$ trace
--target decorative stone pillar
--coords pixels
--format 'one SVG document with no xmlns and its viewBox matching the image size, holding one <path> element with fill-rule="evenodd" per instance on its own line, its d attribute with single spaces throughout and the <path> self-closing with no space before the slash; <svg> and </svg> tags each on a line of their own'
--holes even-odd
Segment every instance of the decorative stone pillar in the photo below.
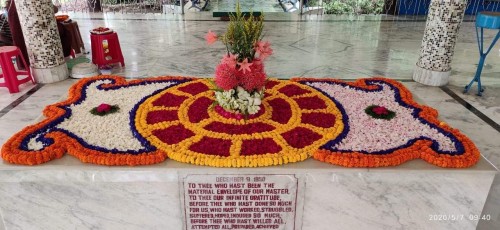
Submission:
<svg viewBox="0 0 500 230">
<path fill-rule="evenodd" d="M 458 36 L 459 28 L 463 18 L 467 3 L 467 0 L 431 0 L 420 54 L 413 76 L 414 80 L 426 85 L 437 86 L 447 85 L 451 72 L 451 63 L 454 52 L 454 47 Z"/>
<path fill-rule="evenodd" d="M 52 0 L 15 0 L 20 21 L 28 52 L 28 55 L 30 60 L 32 73 L 38 83 L 50 83 L 60 81 L 68 78 L 69 72 L 63 54 L 62 46 L 54 14 Z"/>
</svg>

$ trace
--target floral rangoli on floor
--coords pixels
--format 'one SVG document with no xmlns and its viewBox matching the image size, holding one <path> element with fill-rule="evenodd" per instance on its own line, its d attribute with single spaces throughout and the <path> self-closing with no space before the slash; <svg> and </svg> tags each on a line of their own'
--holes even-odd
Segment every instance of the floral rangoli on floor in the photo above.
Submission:
<svg viewBox="0 0 500 230">
<path fill-rule="evenodd" d="M 254 167 L 278 165 L 302 161 L 311 157 L 317 160 L 347 167 L 377 167 L 398 165 L 412 159 L 420 158 L 432 164 L 443 167 L 468 167 L 476 163 L 480 155 L 475 145 L 464 134 L 437 119 L 437 110 L 415 103 L 411 94 L 401 83 L 383 78 L 371 78 L 350 82 L 326 79 L 308 79 L 300 78 L 289 80 L 268 79 L 265 88 L 265 95 L 258 113 L 246 117 L 229 115 L 221 108 L 213 105 L 214 92 L 208 79 L 176 77 L 164 77 L 127 81 L 121 77 L 101 76 L 84 79 L 72 86 L 67 100 L 47 107 L 43 112 L 46 119 L 17 133 L 3 145 L 1 153 L 4 160 L 14 164 L 36 165 L 58 158 L 68 153 L 85 162 L 104 165 L 144 165 L 158 163 L 170 158 L 177 161 L 200 165 L 220 167 Z"/>
</svg>

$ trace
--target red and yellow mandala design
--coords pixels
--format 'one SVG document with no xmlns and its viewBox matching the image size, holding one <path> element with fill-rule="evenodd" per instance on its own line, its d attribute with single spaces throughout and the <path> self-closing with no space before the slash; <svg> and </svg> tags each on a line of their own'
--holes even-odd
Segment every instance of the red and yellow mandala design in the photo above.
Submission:
<svg viewBox="0 0 500 230">
<path fill-rule="evenodd" d="M 257 115 L 247 120 L 227 119 L 213 109 L 214 93 L 210 88 L 210 82 L 205 79 L 201 79 L 184 83 L 167 89 L 146 99 L 139 107 L 135 116 L 135 124 L 137 131 L 153 145 L 162 151 L 166 152 L 169 158 L 182 162 L 219 167 L 252 167 L 278 165 L 305 160 L 327 142 L 338 137 L 344 128 L 341 112 L 331 99 L 309 86 L 289 81 L 269 80 L 266 86 L 266 94 L 263 101 L 263 106 Z"/>
</svg>

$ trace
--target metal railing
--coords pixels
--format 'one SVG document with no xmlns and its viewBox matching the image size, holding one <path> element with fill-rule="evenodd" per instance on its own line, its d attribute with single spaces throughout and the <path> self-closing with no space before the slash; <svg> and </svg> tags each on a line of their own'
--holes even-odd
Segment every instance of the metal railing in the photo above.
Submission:
<svg viewBox="0 0 500 230">
<path fill-rule="evenodd" d="M 358 15 L 363 14 L 372 14 L 401 15 L 410 15 L 414 16 L 419 15 L 427 15 L 431 0 L 302 0 L 302 13 L 308 13 L 312 11 L 317 14 L 354 14 Z M 475 15 L 481 11 L 500 11 L 500 0 L 467 0 L 466 15 Z M 455 0 L 459 2 L 463 0 Z"/>
<path fill-rule="evenodd" d="M 99 12 L 142 13 L 163 13 L 163 5 L 175 4 L 175 0 L 52 0 L 54 5 L 56 5 L 63 12 Z"/>
<path fill-rule="evenodd" d="M 380 14 L 384 13 L 384 7 L 385 3 L 384 0 L 306 0 L 302 0 L 303 7 L 302 12 L 312 10 L 319 14 Z"/>
</svg>

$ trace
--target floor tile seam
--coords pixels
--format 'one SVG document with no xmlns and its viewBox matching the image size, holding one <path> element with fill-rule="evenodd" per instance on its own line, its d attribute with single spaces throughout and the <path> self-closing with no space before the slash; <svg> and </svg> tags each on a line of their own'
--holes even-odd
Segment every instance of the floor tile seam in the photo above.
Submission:
<svg viewBox="0 0 500 230">
<path fill-rule="evenodd" d="M 471 104 L 451 90 L 451 89 L 446 86 L 444 86 L 440 87 L 440 89 L 451 97 L 465 108 L 471 112 L 479 118 L 498 132 L 500 132 L 500 124 L 499 124 L 494 121 L 489 117 L 476 108 Z"/>
<path fill-rule="evenodd" d="M 12 102 L 5 107 L 0 110 L 0 118 L 4 116 L 19 105 L 35 93 L 42 88 L 46 84 L 37 84 L 37 85 L 25 93 L 23 95 Z"/>
</svg>

